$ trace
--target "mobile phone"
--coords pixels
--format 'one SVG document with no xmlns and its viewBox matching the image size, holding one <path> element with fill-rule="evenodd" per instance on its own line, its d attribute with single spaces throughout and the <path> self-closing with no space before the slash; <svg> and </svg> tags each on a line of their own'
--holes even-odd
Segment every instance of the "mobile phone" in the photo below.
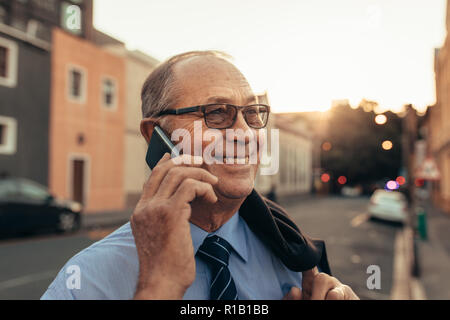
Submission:
<svg viewBox="0 0 450 320">
<path fill-rule="evenodd" d="M 149 143 L 146 155 L 146 161 L 151 170 L 153 169 L 161 158 L 167 153 L 171 154 L 171 156 L 178 156 L 179 152 L 178 150 L 164 132 L 159 126 L 155 126 Z"/>
</svg>

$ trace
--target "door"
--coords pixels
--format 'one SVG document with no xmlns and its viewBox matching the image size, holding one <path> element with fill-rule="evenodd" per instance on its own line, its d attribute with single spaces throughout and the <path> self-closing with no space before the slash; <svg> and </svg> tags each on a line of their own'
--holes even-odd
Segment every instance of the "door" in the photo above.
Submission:
<svg viewBox="0 0 450 320">
<path fill-rule="evenodd" d="M 72 199 L 77 202 L 81 203 L 82 205 L 86 204 L 84 202 L 84 182 L 85 160 L 79 159 L 74 159 L 72 162 L 72 171 L 73 175 L 72 180 L 73 185 L 72 186 Z"/>
</svg>

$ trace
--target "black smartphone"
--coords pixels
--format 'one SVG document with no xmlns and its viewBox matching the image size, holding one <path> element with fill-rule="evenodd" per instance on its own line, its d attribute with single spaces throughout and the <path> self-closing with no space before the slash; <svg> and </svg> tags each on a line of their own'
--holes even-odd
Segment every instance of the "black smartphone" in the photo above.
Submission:
<svg viewBox="0 0 450 320">
<path fill-rule="evenodd" d="M 167 153 L 171 154 L 171 156 L 178 156 L 179 152 L 178 150 L 164 132 L 159 126 L 155 126 L 149 143 L 146 155 L 146 161 L 151 170 L 153 169 L 161 158 Z"/>
</svg>

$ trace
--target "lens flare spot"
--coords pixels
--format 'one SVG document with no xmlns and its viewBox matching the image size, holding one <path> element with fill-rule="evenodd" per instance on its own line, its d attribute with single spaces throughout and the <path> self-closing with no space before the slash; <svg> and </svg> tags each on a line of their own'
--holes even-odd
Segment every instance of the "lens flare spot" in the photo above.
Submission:
<svg viewBox="0 0 450 320">
<path fill-rule="evenodd" d="M 400 176 L 396 178 L 396 182 L 401 186 L 405 184 L 406 180 L 405 177 L 401 176 Z"/>
<path fill-rule="evenodd" d="M 385 150 L 391 150 L 393 146 L 393 143 L 389 140 L 385 140 L 384 142 L 383 140 L 382 147 Z"/>
<path fill-rule="evenodd" d="M 386 123 L 387 121 L 387 117 L 385 115 L 381 114 L 380 114 L 375 117 L 375 123 L 379 125 L 382 125 Z"/>
<path fill-rule="evenodd" d="M 332 146 L 333 145 L 329 142 L 324 142 L 322 145 L 322 147 L 323 151 L 327 151 L 331 150 Z"/>
<path fill-rule="evenodd" d="M 396 190 L 400 187 L 399 186 L 398 182 L 391 180 L 386 183 L 386 188 L 389 190 Z"/>
<path fill-rule="evenodd" d="M 321 175 L 321 178 L 322 182 L 326 183 L 330 181 L 330 175 L 326 173 L 325 173 Z"/>
<path fill-rule="evenodd" d="M 348 179 L 344 176 L 340 176 L 338 179 L 338 183 L 342 185 L 346 184 L 347 180 Z"/>
</svg>

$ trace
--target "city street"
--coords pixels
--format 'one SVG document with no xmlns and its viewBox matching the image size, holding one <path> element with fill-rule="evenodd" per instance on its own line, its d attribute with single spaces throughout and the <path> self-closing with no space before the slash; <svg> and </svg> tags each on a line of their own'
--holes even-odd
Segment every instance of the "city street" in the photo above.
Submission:
<svg viewBox="0 0 450 320">
<path fill-rule="evenodd" d="M 392 277 L 395 233 L 401 228 L 392 225 L 368 220 L 366 210 L 369 198 L 317 197 L 282 203 L 302 230 L 310 236 L 325 239 L 327 246 L 327 251 L 333 274 L 344 283 L 349 284 L 362 299 L 389 299 L 392 285 Z M 19 239 L 1 240 L 0 245 L 0 255 L 2 259 L 0 266 L 0 299 L 38 299 L 45 290 L 58 271 L 70 257 L 89 245 L 108 234 L 112 229 L 83 231 L 70 235 L 41 235 Z M 368 290 L 366 284 L 368 276 L 366 272 L 368 265 L 378 265 L 381 270 L 381 289 Z"/>
<path fill-rule="evenodd" d="M 297 203 L 285 204 L 284 206 L 302 231 L 313 237 L 325 240 L 332 274 L 342 282 L 349 285 L 361 299 L 390 299 L 393 277 L 394 244 L 396 232 L 400 230 L 399 226 L 378 221 L 368 220 L 367 209 L 369 198 L 363 197 L 353 198 L 335 197 L 317 198 L 307 199 Z M 381 289 L 368 290 L 366 282 L 369 275 L 366 268 L 371 265 L 376 265 L 380 267 L 381 275 Z"/>
</svg>

